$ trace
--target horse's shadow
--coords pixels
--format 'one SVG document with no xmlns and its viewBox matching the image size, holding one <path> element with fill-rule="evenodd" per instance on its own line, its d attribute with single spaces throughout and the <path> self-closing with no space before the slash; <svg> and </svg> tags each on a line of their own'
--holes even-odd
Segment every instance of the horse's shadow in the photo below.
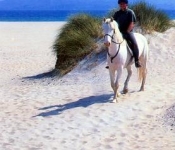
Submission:
<svg viewBox="0 0 175 150">
<path fill-rule="evenodd" d="M 38 115 L 32 117 L 43 116 L 41 117 L 46 117 L 51 116 L 58 115 L 67 110 L 72 109 L 79 107 L 83 107 L 85 108 L 91 105 L 99 103 L 108 103 L 111 101 L 109 100 L 112 95 L 113 94 L 105 94 L 107 95 L 92 96 L 86 97 L 73 102 L 68 103 L 61 105 L 54 105 L 41 108 L 38 110 L 48 110 L 44 112 L 38 114 Z M 49 110 L 50 109 L 55 109 L 53 110 L 47 111 Z"/>
</svg>

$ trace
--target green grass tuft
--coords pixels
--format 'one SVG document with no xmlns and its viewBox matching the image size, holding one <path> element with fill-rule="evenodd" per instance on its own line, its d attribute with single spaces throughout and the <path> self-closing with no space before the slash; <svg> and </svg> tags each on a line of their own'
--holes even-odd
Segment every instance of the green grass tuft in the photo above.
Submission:
<svg viewBox="0 0 175 150">
<path fill-rule="evenodd" d="M 162 10 L 157 9 L 152 5 L 143 1 L 141 1 L 131 5 L 131 9 L 133 9 L 135 13 L 139 24 L 142 29 L 146 31 L 146 33 L 152 33 L 154 31 L 160 32 L 164 32 L 165 31 L 171 27 L 172 27 L 171 21 L 167 14 Z"/>
<path fill-rule="evenodd" d="M 129 8 L 130 8 L 135 12 L 137 20 L 138 25 L 140 26 L 143 31 L 144 29 L 144 33 L 152 33 L 153 31 L 162 32 L 163 32 L 172 27 L 173 27 L 172 21 L 171 20 L 166 13 L 162 10 L 157 9 L 152 5 L 143 1 L 139 1 L 130 5 Z M 110 17 L 114 15 L 115 11 L 117 11 L 117 9 L 114 9 L 110 11 L 107 16 Z"/>
<path fill-rule="evenodd" d="M 53 46 L 54 52 L 55 52 L 57 57 L 57 61 L 55 67 L 55 68 L 60 70 L 61 74 L 63 75 L 70 71 L 76 64 L 94 49 L 97 40 L 101 38 L 102 37 L 101 20 L 97 18 L 91 16 L 87 14 L 78 14 L 74 16 L 73 16 L 69 19 L 67 23 L 62 29 L 60 33 L 57 37 Z"/>
</svg>

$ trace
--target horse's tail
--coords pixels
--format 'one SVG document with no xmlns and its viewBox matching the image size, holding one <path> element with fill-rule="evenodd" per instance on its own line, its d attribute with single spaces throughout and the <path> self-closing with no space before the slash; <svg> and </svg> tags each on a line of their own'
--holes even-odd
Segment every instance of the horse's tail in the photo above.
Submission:
<svg viewBox="0 0 175 150">
<path fill-rule="evenodd" d="M 147 70 L 147 63 L 149 50 L 148 43 L 145 37 L 144 40 L 144 44 L 143 53 L 141 57 L 142 67 L 141 66 L 138 70 L 138 77 L 139 81 L 141 81 L 146 78 Z"/>
</svg>

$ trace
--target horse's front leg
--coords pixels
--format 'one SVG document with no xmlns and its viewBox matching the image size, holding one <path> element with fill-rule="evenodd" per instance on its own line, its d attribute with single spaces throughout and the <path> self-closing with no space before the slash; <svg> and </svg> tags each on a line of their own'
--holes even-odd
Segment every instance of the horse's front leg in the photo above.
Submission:
<svg viewBox="0 0 175 150">
<path fill-rule="evenodd" d="M 119 90 L 118 92 L 119 86 L 119 81 L 120 81 L 123 69 L 122 67 L 121 67 L 117 69 L 117 75 L 116 79 L 115 84 L 114 97 L 113 102 L 117 102 L 117 97 L 121 96 L 120 95 Z"/>
<path fill-rule="evenodd" d="M 132 74 L 131 66 L 128 66 L 127 68 L 127 72 L 128 74 L 124 84 L 123 93 L 124 94 L 128 93 L 128 85 L 130 78 Z"/>
<path fill-rule="evenodd" d="M 109 67 L 109 69 L 110 79 L 111 87 L 115 93 L 115 71 L 110 69 Z"/>
</svg>

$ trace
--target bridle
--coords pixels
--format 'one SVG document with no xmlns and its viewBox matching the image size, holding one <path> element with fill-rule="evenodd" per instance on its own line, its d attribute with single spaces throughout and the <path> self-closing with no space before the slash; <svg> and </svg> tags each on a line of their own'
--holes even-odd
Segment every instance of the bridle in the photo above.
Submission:
<svg viewBox="0 0 175 150">
<path fill-rule="evenodd" d="M 108 51 L 108 55 L 111 59 L 111 63 L 112 63 L 114 58 L 118 55 L 120 48 L 121 43 L 125 40 L 123 38 L 122 42 L 116 42 L 114 41 L 115 29 L 113 29 L 114 33 L 113 31 L 113 35 L 107 34 L 104 35 L 104 38 L 107 36 L 111 37 L 112 40 L 110 41 L 116 44 L 119 44 L 118 49 L 115 55 L 113 56 L 110 55 L 109 50 Z"/>
</svg>

